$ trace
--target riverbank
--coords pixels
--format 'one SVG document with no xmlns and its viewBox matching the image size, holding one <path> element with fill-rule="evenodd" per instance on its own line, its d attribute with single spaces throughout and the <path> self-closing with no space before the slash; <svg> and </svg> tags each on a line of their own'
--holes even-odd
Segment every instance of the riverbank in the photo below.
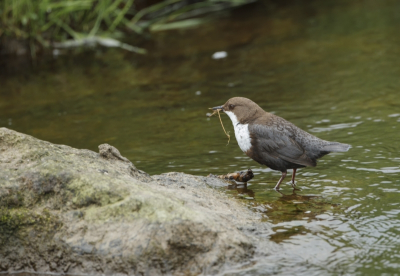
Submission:
<svg viewBox="0 0 400 276">
<path fill-rule="evenodd" d="M 169 0 L 163 1 L 106 0 L 100 2 L 95 0 L 81 1 L 59 1 L 51 0 L 36 2 L 25 0 L 16 1 L 6 0 L 0 3 L 0 54 L 30 55 L 33 59 L 39 53 L 46 49 L 53 49 L 66 48 L 101 45 L 108 47 L 118 47 L 135 53 L 144 54 L 146 50 L 135 46 L 139 39 L 132 39 L 132 37 L 139 37 L 151 30 L 157 30 L 192 27 L 198 25 L 199 20 L 192 18 L 204 15 L 254 2 L 254 0 L 226 0 L 218 2 L 208 0 L 194 1 Z M 134 45 L 122 42 L 128 38 Z"/>
</svg>

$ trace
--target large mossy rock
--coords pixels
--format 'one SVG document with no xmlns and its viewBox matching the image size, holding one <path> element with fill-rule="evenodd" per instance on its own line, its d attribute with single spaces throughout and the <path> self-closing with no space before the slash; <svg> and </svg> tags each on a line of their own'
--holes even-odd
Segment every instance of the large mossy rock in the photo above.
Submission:
<svg viewBox="0 0 400 276">
<path fill-rule="evenodd" d="M 141 275 L 173 274 L 178 275 L 216 274 L 225 267 L 248 260 L 255 253 L 251 238 L 238 229 L 255 221 L 254 214 L 235 200 L 208 186 L 221 185 L 221 180 L 176 173 L 171 173 L 152 177 L 137 169 L 113 147 L 106 144 L 100 146 L 100 153 L 53 144 L 4 128 L 0 128 L 0 271 L 25 271 L 71 273 Z"/>
</svg>

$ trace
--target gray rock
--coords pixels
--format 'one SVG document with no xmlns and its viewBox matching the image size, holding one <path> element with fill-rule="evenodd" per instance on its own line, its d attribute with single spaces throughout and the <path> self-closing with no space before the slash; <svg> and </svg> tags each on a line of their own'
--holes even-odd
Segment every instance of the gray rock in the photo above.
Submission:
<svg viewBox="0 0 400 276">
<path fill-rule="evenodd" d="M 210 187 L 225 185 L 222 180 L 177 173 L 170 173 L 152 177 L 138 169 L 115 148 L 106 144 L 100 145 L 100 154 L 87 150 L 80 150 L 62 145 L 56 145 L 4 128 L 0 128 L 0 271 L 12 272 L 18 270 L 43 272 L 136 275 L 183 275 L 214 274 L 231 265 L 248 261 L 255 254 L 254 238 L 242 229 L 247 229 L 258 220 L 255 214 L 237 201 Z"/>
</svg>

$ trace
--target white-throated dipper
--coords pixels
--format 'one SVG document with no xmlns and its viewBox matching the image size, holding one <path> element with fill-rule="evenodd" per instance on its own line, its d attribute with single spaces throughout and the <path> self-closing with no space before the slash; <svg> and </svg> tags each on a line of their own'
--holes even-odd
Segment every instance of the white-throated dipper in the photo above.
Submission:
<svg viewBox="0 0 400 276">
<path fill-rule="evenodd" d="M 314 136 L 299 128 L 285 119 L 265 111 L 255 103 L 249 99 L 241 97 L 235 97 L 228 100 L 224 105 L 212 108 L 215 110 L 221 110 L 229 116 L 233 124 L 236 138 L 241 150 L 258 163 L 265 165 L 274 170 L 282 171 L 282 175 L 275 187 L 278 191 L 281 183 L 286 176 L 288 168 L 293 170 L 291 185 L 295 188 L 295 175 L 298 168 L 310 166 L 315 168 L 317 159 L 331 152 L 347 152 L 351 145 L 335 142 L 325 141 Z"/>
</svg>

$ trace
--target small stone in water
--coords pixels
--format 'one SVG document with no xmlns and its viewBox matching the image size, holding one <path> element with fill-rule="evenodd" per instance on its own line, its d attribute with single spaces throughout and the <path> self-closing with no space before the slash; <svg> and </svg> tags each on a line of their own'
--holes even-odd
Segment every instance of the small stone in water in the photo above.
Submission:
<svg viewBox="0 0 400 276">
<path fill-rule="evenodd" d="M 219 59 L 226 58 L 227 56 L 227 52 L 223 51 L 218 51 L 220 52 L 215 52 L 212 56 L 213 59 Z"/>
</svg>

